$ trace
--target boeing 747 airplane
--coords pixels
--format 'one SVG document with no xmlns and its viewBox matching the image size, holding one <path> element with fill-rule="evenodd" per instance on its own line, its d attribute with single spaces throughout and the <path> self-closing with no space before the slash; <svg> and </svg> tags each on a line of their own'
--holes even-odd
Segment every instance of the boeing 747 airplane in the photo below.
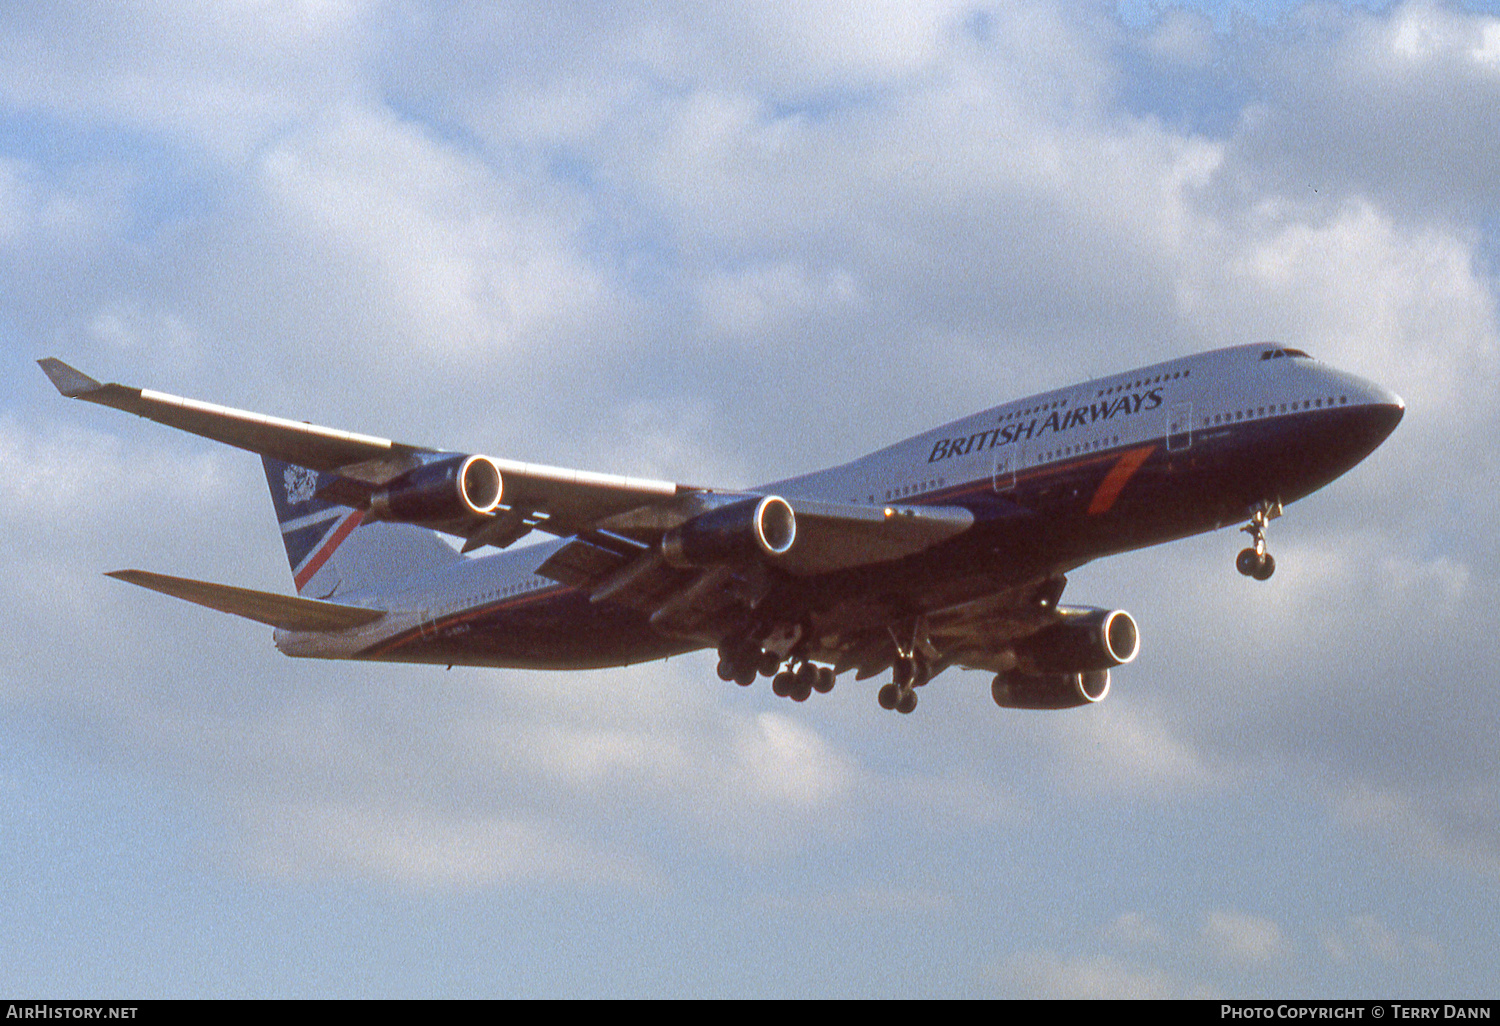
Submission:
<svg viewBox="0 0 1500 1026">
<path fill-rule="evenodd" d="M 921 688 L 950 665 L 993 673 L 992 697 L 1003 708 L 1059 709 L 1099 702 L 1108 693 L 1111 668 L 1133 661 L 1140 647 L 1137 625 L 1127 611 L 1059 605 L 1069 571 L 1094 559 L 1242 522 L 1251 540 L 1235 560 L 1239 573 L 1264 582 L 1276 568 L 1266 545 L 1267 524 L 1288 504 L 1330 483 L 1375 450 L 1404 416 L 1402 399 L 1378 385 L 1322 364 L 1299 349 L 1269 344 L 1234 347 L 1179 359 L 1009 402 L 830 469 L 742 491 L 580 471 L 410 445 L 94 380 L 54 358 L 39 363 L 62 395 L 109 406 L 261 455 L 298 597 L 132 570 L 109 576 L 273 626 L 276 647 L 292 656 L 558 669 L 619 666 L 715 647 L 720 678 L 746 686 L 764 674 L 776 694 L 802 702 L 849 670 L 859 679 L 890 674 L 877 694 L 881 707 L 911 713 Z M 544 543 L 510 547 L 534 530 L 557 537 Z"/>
</svg>

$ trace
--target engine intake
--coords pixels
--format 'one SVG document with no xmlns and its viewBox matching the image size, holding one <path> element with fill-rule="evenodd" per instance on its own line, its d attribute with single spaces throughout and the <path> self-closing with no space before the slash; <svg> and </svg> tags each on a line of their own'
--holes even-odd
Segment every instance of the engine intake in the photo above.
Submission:
<svg viewBox="0 0 1500 1026">
<path fill-rule="evenodd" d="M 1101 671 L 1132 661 L 1138 653 L 1140 645 L 1138 628 L 1130 614 L 1122 610 L 1058 608 L 1059 619 L 1016 646 L 1016 655 L 1022 668 L 1032 673 L 1078 674 L 1082 672 Z"/>
<path fill-rule="evenodd" d="M 750 497 L 708 511 L 666 532 L 662 541 L 662 554 L 671 565 L 687 568 L 739 562 L 749 559 L 783 555 L 791 549 L 796 540 L 796 516 L 790 505 L 778 496 Z"/>
<path fill-rule="evenodd" d="M 425 464 L 402 475 L 371 496 L 370 518 L 412 523 L 441 522 L 491 513 L 500 505 L 504 484 L 498 466 L 485 455 L 471 455 L 448 458 Z"/>
</svg>

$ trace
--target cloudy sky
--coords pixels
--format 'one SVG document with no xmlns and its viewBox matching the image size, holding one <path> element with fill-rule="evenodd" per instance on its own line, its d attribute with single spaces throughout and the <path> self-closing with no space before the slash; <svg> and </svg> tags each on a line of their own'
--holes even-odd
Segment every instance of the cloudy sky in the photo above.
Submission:
<svg viewBox="0 0 1500 1026">
<path fill-rule="evenodd" d="M 7 615 L 0 665 L 0 981 L 10 994 L 142 996 L 910 996 L 1489 995 L 1500 989 L 1500 640 L 1494 425 L 1500 415 L 1500 14 L 1491 4 L 1093 3 L 460 3 L 252 0 L 12 3 L 0 13 L 0 592 Z M 103 571 L 135 566 L 282 592 L 292 590 L 257 460 L 111 411 L 60 400 L 32 361 L 54 354 L 96 376 L 414 442 L 613 472 L 740 486 L 811 470 L 1032 391 L 1207 348 L 1280 338 L 1402 393 L 1407 419 L 1365 464 L 1273 525 L 1277 577 L 1260 586 L 1233 571 L 1239 537 L 1229 530 L 1087 566 L 1072 576 L 1070 600 L 1131 609 L 1145 644 L 1102 707 L 1049 715 L 995 709 L 983 673 L 948 672 L 901 718 L 852 680 L 802 706 L 718 682 L 707 654 L 621 671 L 562 674 L 301 662 L 278 656 L 265 629 L 106 580 Z"/>
</svg>

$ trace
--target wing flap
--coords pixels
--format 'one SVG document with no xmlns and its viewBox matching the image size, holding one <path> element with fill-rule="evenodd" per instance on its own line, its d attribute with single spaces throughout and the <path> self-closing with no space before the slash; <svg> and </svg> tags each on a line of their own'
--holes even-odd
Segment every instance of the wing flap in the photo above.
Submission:
<svg viewBox="0 0 1500 1026">
<path fill-rule="evenodd" d="M 111 577 L 216 610 L 244 617 L 278 628 L 293 631 L 338 631 L 362 626 L 385 616 L 385 611 L 306 599 L 130 569 L 107 573 Z"/>
<path fill-rule="evenodd" d="M 548 557 L 536 570 L 536 574 L 569 586 L 583 588 L 607 577 L 626 563 L 626 558 L 618 553 L 583 539 L 574 539 Z"/>
</svg>

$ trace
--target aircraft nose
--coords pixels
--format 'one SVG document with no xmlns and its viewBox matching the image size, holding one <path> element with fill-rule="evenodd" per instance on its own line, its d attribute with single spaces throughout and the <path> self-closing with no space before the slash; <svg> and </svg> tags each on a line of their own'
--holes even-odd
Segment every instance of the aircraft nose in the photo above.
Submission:
<svg viewBox="0 0 1500 1026">
<path fill-rule="evenodd" d="M 1405 403 L 1401 396 L 1391 390 L 1370 382 L 1370 390 L 1372 394 L 1372 401 L 1378 405 L 1389 406 L 1404 413 Z"/>
<path fill-rule="evenodd" d="M 1382 429 L 1382 437 L 1390 434 L 1398 425 L 1404 416 L 1406 408 L 1405 402 L 1397 393 L 1378 385 L 1371 383 L 1368 404 L 1374 408 L 1377 421 Z"/>
<path fill-rule="evenodd" d="M 1394 431 L 1404 416 L 1405 410 L 1405 403 L 1393 392 L 1390 396 L 1390 402 L 1380 404 L 1377 408 L 1377 418 L 1382 435 L 1387 436 Z"/>
<path fill-rule="evenodd" d="M 1406 404 L 1398 394 L 1372 381 L 1356 378 L 1351 383 L 1351 401 L 1357 404 L 1356 418 L 1360 426 L 1351 433 L 1359 437 L 1361 447 L 1372 449 L 1386 439 L 1395 429 L 1404 417 Z"/>
</svg>

